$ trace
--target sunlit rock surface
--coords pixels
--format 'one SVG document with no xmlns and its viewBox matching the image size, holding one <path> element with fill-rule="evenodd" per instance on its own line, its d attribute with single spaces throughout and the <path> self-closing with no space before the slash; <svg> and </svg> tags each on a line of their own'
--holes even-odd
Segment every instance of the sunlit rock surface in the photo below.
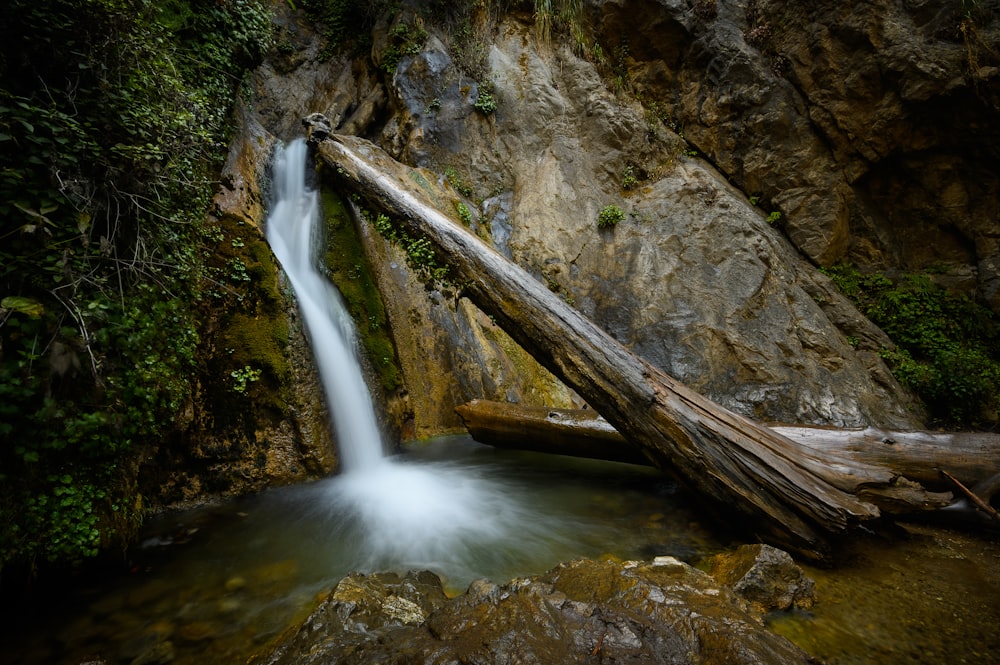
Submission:
<svg viewBox="0 0 1000 665">
<path fill-rule="evenodd" d="M 497 584 L 483 579 L 472 583 L 466 593 L 445 601 L 438 578 L 429 573 L 354 575 L 344 579 L 298 631 L 265 661 L 271 665 L 394 663 L 580 663 L 601 662 L 692 665 L 716 663 L 771 665 L 812 662 L 808 656 L 788 641 L 765 630 L 759 616 L 713 578 L 669 556 L 642 563 L 580 560 L 560 565 L 544 575 Z"/>
</svg>

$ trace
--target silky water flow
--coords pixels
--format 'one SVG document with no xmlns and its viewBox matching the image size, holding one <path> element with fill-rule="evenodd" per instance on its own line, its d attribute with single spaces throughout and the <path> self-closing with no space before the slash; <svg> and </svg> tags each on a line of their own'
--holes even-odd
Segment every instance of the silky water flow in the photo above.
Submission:
<svg viewBox="0 0 1000 665">
<path fill-rule="evenodd" d="M 517 501 L 518 489 L 509 482 L 487 477 L 482 471 L 445 462 L 407 461 L 384 454 L 382 438 L 358 357 L 356 331 L 339 293 L 318 267 L 321 241 L 319 195 L 306 184 L 307 145 L 301 138 L 279 149 L 274 165 L 274 185 L 277 192 L 267 224 L 267 239 L 287 275 L 298 300 L 326 398 L 342 460 L 342 474 L 321 484 L 323 496 L 315 509 L 329 511 L 356 559 L 355 569 L 396 569 L 418 566 L 461 575 L 476 567 L 478 559 L 509 548 L 509 541 L 515 537 L 526 547 L 544 546 L 551 529 Z M 508 540 L 508 548 L 496 547 Z"/>
</svg>

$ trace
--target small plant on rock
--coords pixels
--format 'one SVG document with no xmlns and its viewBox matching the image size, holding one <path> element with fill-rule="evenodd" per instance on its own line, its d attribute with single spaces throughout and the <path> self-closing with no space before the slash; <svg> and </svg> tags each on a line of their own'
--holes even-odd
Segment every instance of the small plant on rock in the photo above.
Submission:
<svg viewBox="0 0 1000 665">
<path fill-rule="evenodd" d="M 626 166 L 622 176 L 622 180 L 621 185 L 623 190 L 632 190 L 637 186 L 639 181 L 635 173 L 634 167 L 631 164 Z"/>
<path fill-rule="evenodd" d="M 456 207 L 460 218 L 466 226 L 471 226 L 473 220 L 471 211 L 467 205 L 463 202 L 458 202 Z"/>
<path fill-rule="evenodd" d="M 605 207 L 600 211 L 597 224 L 599 229 L 608 229 L 613 228 L 625 218 L 625 214 L 623 210 L 616 205 L 612 204 Z"/>
<path fill-rule="evenodd" d="M 474 108 L 485 115 L 492 115 L 497 109 L 497 104 L 495 99 L 491 93 L 481 88 L 480 89 L 476 100 L 474 103 Z"/>
</svg>

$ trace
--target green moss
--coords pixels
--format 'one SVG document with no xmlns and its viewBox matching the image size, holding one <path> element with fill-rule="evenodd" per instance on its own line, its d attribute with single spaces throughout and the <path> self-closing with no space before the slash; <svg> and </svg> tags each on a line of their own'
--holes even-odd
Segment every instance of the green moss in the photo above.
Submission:
<svg viewBox="0 0 1000 665">
<path fill-rule="evenodd" d="M 235 313 L 228 318 L 219 338 L 223 345 L 222 354 L 230 359 L 234 369 L 249 367 L 263 370 L 276 385 L 289 381 L 290 371 L 284 354 L 288 343 L 288 324 L 284 317 L 269 318 L 252 316 L 245 313 Z"/>
<path fill-rule="evenodd" d="M 327 247 L 325 262 L 332 280 L 337 286 L 357 327 L 361 343 L 368 358 L 378 372 L 381 385 L 388 393 L 396 390 L 402 386 L 401 374 L 382 299 L 367 262 L 361 239 L 358 234 L 341 197 L 329 188 L 323 187 L 322 197 Z"/>
</svg>

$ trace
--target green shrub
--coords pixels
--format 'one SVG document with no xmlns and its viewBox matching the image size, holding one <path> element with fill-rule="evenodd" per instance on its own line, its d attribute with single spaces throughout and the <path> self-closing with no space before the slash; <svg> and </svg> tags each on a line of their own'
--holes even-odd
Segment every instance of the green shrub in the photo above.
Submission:
<svg viewBox="0 0 1000 665">
<path fill-rule="evenodd" d="M 477 110 L 485 115 L 492 115 L 497 109 L 497 104 L 495 99 L 491 93 L 487 91 L 481 86 L 479 90 L 477 98 L 473 106 Z"/>
<path fill-rule="evenodd" d="M 634 167 L 631 165 L 627 165 L 624 170 L 622 177 L 621 186 L 623 190 L 632 190 L 637 186 L 639 181 L 635 173 Z"/>
<path fill-rule="evenodd" d="M 270 43 L 270 15 L 258 0 L 197 3 L 186 0 L 10 0 L 0 32 L 0 144 L 0 428 L 0 437 L 13 443 L 0 447 L 0 562 L 68 561 L 93 555 L 97 548 L 126 540 L 136 521 L 135 455 L 140 446 L 157 444 L 170 430 L 190 391 L 189 381 L 198 347 L 195 315 L 203 274 L 202 226 L 231 126 L 228 120 L 246 69 L 255 66 Z"/>
<path fill-rule="evenodd" d="M 934 284 L 928 274 L 905 274 L 895 280 L 879 273 L 865 274 L 848 265 L 839 265 L 824 271 L 867 317 L 884 330 L 898 347 L 892 350 L 883 349 L 882 354 L 899 380 L 914 389 L 927 406 L 930 414 L 938 422 L 952 426 L 971 426 L 996 424 L 1000 400 L 1000 325 L 991 311 L 966 297 L 954 295 Z"/>
<path fill-rule="evenodd" d="M 597 223 L 598 227 L 602 229 L 614 228 L 619 223 L 625 219 L 625 213 L 621 208 L 613 204 L 605 207 L 599 212 Z"/>
</svg>

